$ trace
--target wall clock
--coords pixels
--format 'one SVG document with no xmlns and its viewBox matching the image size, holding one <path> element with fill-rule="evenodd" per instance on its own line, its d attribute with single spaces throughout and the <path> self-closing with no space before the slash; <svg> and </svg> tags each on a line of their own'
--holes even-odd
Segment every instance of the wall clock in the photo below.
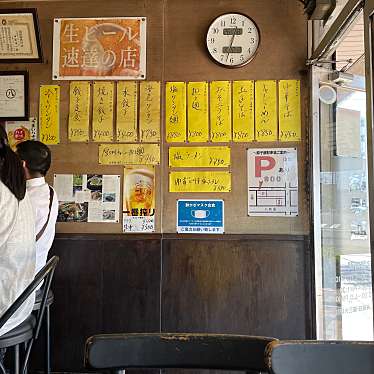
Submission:
<svg viewBox="0 0 374 374">
<path fill-rule="evenodd" d="M 233 68 L 240 67 L 248 63 L 254 58 L 260 42 L 260 35 L 258 27 L 252 19 L 244 14 L 236 13 L 226 13 L 213 20 L 209 27 L 206 37 L 207 48 L 211 57 L 218 63 L 226 67 Z"/>
</svg>

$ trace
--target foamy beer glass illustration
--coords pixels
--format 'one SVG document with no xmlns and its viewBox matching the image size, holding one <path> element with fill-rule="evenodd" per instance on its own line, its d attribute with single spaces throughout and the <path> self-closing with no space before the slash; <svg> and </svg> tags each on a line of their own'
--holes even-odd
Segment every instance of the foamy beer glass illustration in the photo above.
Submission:
<svg viewBox="0 0 374 374">
<path fill-rule="evenodd" d="M 131 213 L 133 209 L 138 209 L 138 213 L 140 216 L 140 209 L 147 209 L 147 215 L 149 215 L 150 211 L 153 207 L 154 195 L 154 173 L 152 170 L 144 169 L 133 169 L 128 172 L 125 178 L 125 189 L 124 187 L 125 194 L 124 198 L 126 203 L 127 210 Z"/>
</svg>

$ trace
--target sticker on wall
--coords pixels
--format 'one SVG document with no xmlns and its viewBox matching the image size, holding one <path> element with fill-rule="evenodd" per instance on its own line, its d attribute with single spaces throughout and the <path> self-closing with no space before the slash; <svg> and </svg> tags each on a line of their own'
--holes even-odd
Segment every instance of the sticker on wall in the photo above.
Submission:
<svg viewBox="0 0 374 374">
<path fill-rule="evenodd" d="M 24 141 L 29 140 L 37 140 L 37 121 L 35 117 L 31 117 L 28 121 L 6 121 L 5 127 L 8 137 L 10 147 L 15 151 L 17 144 Z"/>
<path fill-rule="evenodd" d="M 297 152 L 296 148 L 265 148 L 261 149 L 247 149 L 248 187 L 248 216 L 268 216 L 289 217 L 298 215 L 298 180 L 297 157 Z"/>
<path fill-rule="evenodd" d="M 216 199 L 208 200 L 194 200 L 185 199 L 181 200 L 177 200 L 177 233 L 214 234 L 224 234 L 224 201 Z"/>
</svg>

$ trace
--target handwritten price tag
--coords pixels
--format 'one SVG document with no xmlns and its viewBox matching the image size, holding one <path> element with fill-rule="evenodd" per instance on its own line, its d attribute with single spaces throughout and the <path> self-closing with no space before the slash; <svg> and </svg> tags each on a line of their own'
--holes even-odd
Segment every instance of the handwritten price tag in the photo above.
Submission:
<svg viewBox="0 0 374 374">
<path fill-rule="evenodd" d="M 255 112 L 256 120 L 255 124 L 256 128 L 256 141 L 276 141 L 278 137 L 277 124 L 277 103 L 276 80 L 260 80 L 255 82 Z"/>
<path fill-rule="evenodd" d="M 201 171 L 197 172 L 170 172 L 169 177 L 169 192 L 231 192 L 231 173 L 223 171 L 212 172 L 208 171 Z"/>
<path fill-rule="evenodd" d="M 160 82 L 156 81 L 150 81 L 146 82 L 140 82 L 140 120 L 139 124 L 140 128 L 140 142 L 160 142 Z"/>
<path fill-rule="evenodd" d="M 230 147 L 169 147 L 169 166 L 172 167 L 230 167 Z"/>
<path fill-rule="evenodd" d="M 159 144 L 99 144 L 99 164 L 106 165 L 156 165 L 160 163 L 160 148 Z"/>
</svg>

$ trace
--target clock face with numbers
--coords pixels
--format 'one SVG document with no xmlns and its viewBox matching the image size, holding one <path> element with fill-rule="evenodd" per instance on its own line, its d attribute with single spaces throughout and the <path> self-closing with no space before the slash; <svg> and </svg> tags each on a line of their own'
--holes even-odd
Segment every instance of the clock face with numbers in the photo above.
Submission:
<svg viewBox="0 0 374 374">
<path fill-rule="evenodd" d="M 246 15 L 238 13 L 227 13 L 216 18 L 209 27 L 206 38 L 207 48 L 212 58 L 218 63 L 226 67 L 234 68 L 243 66 L 251 61 L 254 57 L 258 48 L 260 40 L 260 36 L 259 31 L 254 21 Z"/>
</svg>

